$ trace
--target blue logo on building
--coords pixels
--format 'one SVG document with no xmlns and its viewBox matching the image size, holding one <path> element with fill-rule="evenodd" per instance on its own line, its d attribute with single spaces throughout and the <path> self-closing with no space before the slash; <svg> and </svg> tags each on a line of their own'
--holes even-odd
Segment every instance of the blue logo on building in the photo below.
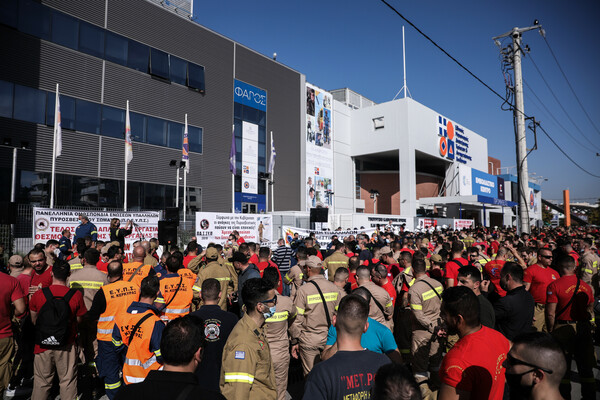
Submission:
<svg viewBox="0 0 600 400">
<path fill-rule="evenodd" d="M 266 111 L 267 107 L 267 95 L 266 91 L 253 86 L 238 80 L 234 80 L 234 101 L 242 104 L 262 111 Z"/>
</svg>

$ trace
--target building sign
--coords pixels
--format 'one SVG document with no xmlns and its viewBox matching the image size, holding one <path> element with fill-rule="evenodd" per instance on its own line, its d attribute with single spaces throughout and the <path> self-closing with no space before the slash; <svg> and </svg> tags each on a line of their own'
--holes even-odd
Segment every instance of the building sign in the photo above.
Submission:
<svg viewBox="0 0 600 400">
<path fill-rule="evenodd" d="M 244 121 L 243 120 L 242 125 L 242 193 L 247 193 L 258 194 L 258 125 Z"/>
<path fill-rule="evenodd" d="M 237 230 L 244 239 L 248 242 L 260 243 L 262 241 L 268 242 L 272 240 L 272 219 L 271 215 L 259 214 L 216 213 L 205 212 L 196 212 L 196 237 L 198 243 L 205 247 L 212 242 L 219 244 L 225 244 L 233 230 Z"/>
<path fill-rule="evenodd" d="M 453 161 L 455 160 L 461 163 L 465 164 L 473 160 L 469 153 L 469 138 L 462 127 L 440 115 L 438 115 L 438 129 L 439 155 Z"/>
<path fill-rule="evenodd" d="M 472 180 L 472 195 L 480 195 L 494 198 L 498 198 L 498 177 L 486 173 L 475 169 L 471 169 L 472 173 L 471 182 Z"/>
<path fill-rule="evenodd" d="M 332 144 L 333 140 L 332 117 L 332 95 L 307 83 L 306 88 L 306 192 L 306 211 L 317 206 L 329 207 L 332 203 L 333 177 L 333 155 Z"/>
<path fill-rule="evenodd" d="M 263 90 L 238 80 L 234 80 L 234 102 L 240 103 L 263 111 L 267 111 L 267 96 L 266 91 Z"/>
</svg>

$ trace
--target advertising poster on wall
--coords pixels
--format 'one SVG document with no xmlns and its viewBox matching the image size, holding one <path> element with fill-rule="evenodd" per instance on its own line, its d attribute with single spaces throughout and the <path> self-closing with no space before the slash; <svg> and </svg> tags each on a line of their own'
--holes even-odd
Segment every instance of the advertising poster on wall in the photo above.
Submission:
<svg viewBox="0 0 600 400">
<path fill-rule="evenodd" d="M 132 233 L 125 238 L 125 253 L 131 255 L 133 241 L 142 240 L 147 240 L 158 237 L 158 222 L 160 218 L 160 211 L 119 212 L 53 209 L 47 208 L 41 208 L 33 207 L 33 221 L 34 243 L 46 243 L 49 239 L 59 240 L 62 236 L 62 231 L 68 229 L 73 237 L 79 224 L 78 216 L 84 213 L 97 228 L 98 234 L 98 240 L 110 242 L 110 222 L 112 218 L 119 218 L 123 228 L 129 219 L 135 224 Z"/>
<path fill-rule="evenodd" d="M 329 207 L 332 203 L 333 177 L 333 155 L 332 144 L 333 140 L 332 117 L 332 95 L 312 85 L 306 84 L 306 195 L 306 211 L 317 206 Z"/>
<path fill-rule="evenodd" d="M 269 242 L 272 240 L 272 215 L 262 214 L 217 213 L 205 212 L 196 212 L 196 235 L 198 243 L 205 247 L 212 242 L 219 244 L 225 243 L 233 230 L 237 230 L 246 242 L 256 242 L 254 243 Z"/>
</svg>

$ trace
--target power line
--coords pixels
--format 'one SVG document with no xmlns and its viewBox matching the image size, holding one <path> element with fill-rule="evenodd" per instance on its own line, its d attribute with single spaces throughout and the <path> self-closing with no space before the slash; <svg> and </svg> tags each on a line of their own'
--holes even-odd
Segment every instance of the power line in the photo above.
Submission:
<svg viewBox="0 0 600 400">
<path fill-rule="evenodd" d="M 545 42 L 558 67 L 566 81 L 570 89 L 577 101 L 586 116 L 599 135 L 600 131 L 593 121 L 580 100 L 573 88 L 565 73 L 560 64 L 555 54 L 545 36 L 543 36 Z"/>
</svg>

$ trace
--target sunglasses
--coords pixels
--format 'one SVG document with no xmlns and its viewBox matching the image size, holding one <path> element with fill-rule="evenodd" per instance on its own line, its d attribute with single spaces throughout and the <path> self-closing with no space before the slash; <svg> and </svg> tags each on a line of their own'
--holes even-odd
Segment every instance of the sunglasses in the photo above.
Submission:
<svg viewBox="0 0 600 400">
<path fill-rule="evenodd" d="M 546 373 L 551 374 L 553 373 L 553 370 L 540 367 L 534 364 L 529 363 L 518 359 L 509 354 L 507 356 L 507 364 L 514 366 L 517 365 L 523 365 L 528 366 L 535 369 L 540 370 Z"/>
<path fill-rule="evenodd" d="M 269 300 L 261 301 L 261 303 L 265 304 L 269 303 L 273 303 L 273 305 L 276 305 L 277 303 L 277 296 L 275 297 L 274 298 Z"/>
</svg>

